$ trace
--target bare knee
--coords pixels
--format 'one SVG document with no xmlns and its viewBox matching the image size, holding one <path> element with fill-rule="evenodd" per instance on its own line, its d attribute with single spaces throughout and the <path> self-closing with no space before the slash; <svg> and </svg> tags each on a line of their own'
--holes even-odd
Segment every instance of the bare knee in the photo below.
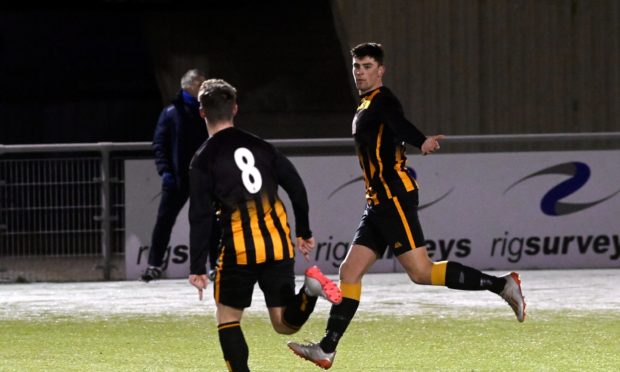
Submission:
<svg viewBox="0 0 620 372">
<path fill-rule="evenodd" d="M 284 316 L 284 312 L 285 308 L 283 307 L 269 307 L 269 313 L 270 319 L 272 326 L 276 333 L 286 335 L 294 334 L 299 330 L 294 328 L 290 326 L 283 320 Z"/>
<path fill-rule="evenodd" d="M 354 265 L 343 262 L 339 269 L 339 278 L 341 282 L 350 283 L 356 283 L 360 282 L 364 274 L 360 269 Z"/>
<path fill-rule="evenodd" d="M 417 284 L 423 285 L 430 284 L 430 280 L 427 279 L 427 276 L 418 271 L 413 271 L 415 272 L 408 272 L 408 275 L 411 281 Z"/>
<path fill-rule="evenodd" d="M 294 329 L 280 323 L 281 324 L 272 324 L 273 328 L 277 334 L 288 335 L 295 334 L 298 330 L 299 329 Z"/>
<path fill-rule="evenodd" d="M 359 245 L 353 245 L 350 250 L 345 259 L 340 266 L 339 271 L 339 278 L 341 282 L 348 283 L 359 283 L 367 271 L 377 259 L 376 253 L 367 247 Z"/>
<path fill-rule="evenodd" d="M 431 285 L 432 268 L 433 266 L 431 261 L 427 261 L 421 260 L 415 265 L 407 270 L 409 276 L 412 282 L 422 285 Z"/>
<path fill-rule="evenodd" d="M 404 254 L 398 257 L 399 261 L 405 269 L 411 281 L 417 284 L 426 285 L 431 283 L 431 276 L 433 264 L 427 254 L 425 247 L 422 247 Z"/>
</svg>

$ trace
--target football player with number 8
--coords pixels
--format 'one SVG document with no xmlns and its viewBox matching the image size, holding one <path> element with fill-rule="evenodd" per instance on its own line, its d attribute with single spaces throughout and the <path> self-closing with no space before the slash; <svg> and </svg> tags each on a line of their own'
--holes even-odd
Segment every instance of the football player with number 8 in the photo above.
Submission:
<svg viewBox="0 0 620 372">
<path fill-rule="evenodd" d="M 203 83 L 199 90 L 200 112 L 207 125 L 209 138 L 195 154 L 190 167 L 190 284 L 197 288 L 200 300 L 207 285 L 206 266 L 213 215 L 218 214 L 222 233 L 214 286 L 219 340 L 228 369 L 234 371 L 248 371 L 248 348 L 241 330 L 240 322 L 244 309 L 250 306 L 254 286 L 257 282 L 264 295 L 271 322 L 275 331 L 282 334 L 291 334 L 300 329 L 312 313 L 319 295 L 335 305 L 342 300 L 339 287 L 323 275 L 316 265 L 307 269 L 303 287 L 295 294 L 294 260 L 295 254 L 285 206 L 278 196 L 278 187 L 282 186 L 291 200 L 295 217 L 295 232 L 298 250 L 307 258 L 315 243 L 309 224 L 309 208 L 305 186 L 291 162 L 272 145 L 257 136 L 235 127 L 233 121 L 238 109 L 236 101 L 236 89 L 221 79 L 210 79 Z"/>
</svg>

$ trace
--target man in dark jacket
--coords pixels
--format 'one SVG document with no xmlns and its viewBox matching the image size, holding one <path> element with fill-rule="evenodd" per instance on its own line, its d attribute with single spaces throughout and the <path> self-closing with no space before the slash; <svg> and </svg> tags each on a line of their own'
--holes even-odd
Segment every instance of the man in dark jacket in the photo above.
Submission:
<svg viewBox="0 0 620 372">
<path fill-rule="evenodd" d="M 159 117 L 153 140 L 153 147 L 158 174 L 162 177 L 162 190 L 156 223 L 153 230 L 148 262 L 148 267 L 141 277 L 146 282 L 160 278 L 167 266 L 164 262 L 164 257 L 170 240 L 171 232 L 180 211 L 188 200 L 189 194 L 189 164 L 195 152 L 208 137 L 205 124 L 199 113 L 199 105 L 197 97 L 200 86 L 205 79 L 205 75 L 201 70 L 193 69 L 186 72 L 181 79 L 181 89 L 172 103 L 164 108 Z M 213 268 L 216 258 L 213 254 L 210 261 Z"/>
</svg>

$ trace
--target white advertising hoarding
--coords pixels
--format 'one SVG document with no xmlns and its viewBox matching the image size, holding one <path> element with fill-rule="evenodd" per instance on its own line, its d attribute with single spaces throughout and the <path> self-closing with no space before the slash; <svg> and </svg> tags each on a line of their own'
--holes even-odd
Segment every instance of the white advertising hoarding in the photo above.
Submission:
<svg viewBox="0 0 620 372">
<path fill-rule="evenodd" d="M 436 154 L 429 156 L 410 156 L 409 162 L 420 184 L 420 218 L 433 260 L 454 260 L 482 269 L 579 268 L 620 268 L 620 151 L 581 151 L 577 152 L 549 152 L 470 154 Z M 311 227 L 318 243 L 308 263 L 300 254 L 297 258 L 296 269 L 299 274 L 310 264 L 317 263 L 325 273 L 336 273 L 339 264 L 345 256 L 364 208 L 364 188 L 357 157 L 351 156 L 290 157 L 306 184 L 309 198 Z M 130 160 L 125 164 L 126 204 L 126 267 L 128 279 L 136 279 L 145 266 L 151 231 L 159 202 L 160 181 L 151 160 Z M 186 205 L 177 220 L 171 239 L 167 277 L 185 277 L 188 271 L 189 233 Z M 370 271 L 388 272 L 401 270 L 399 264 L 390 257 L 383 257 Z M 292 210 L 285 192 L 281 190 L 281 196 L 287 206 L 292 227 Z"/>
<path fill-rule="evenodd" d="M 161 178 L 157 173 L 153 160 L 125 160 L 125 266 L 127 279 L 138 279 L 147 266 L 152 230 L 155 223 L 160 200 L 161 186 Z M 164 257 L 165 276 L 169 278 L 180 278 L 187 277 L 189 270 L 189 239 L 188 204 L 187 202 L 177 217 L 177 222 L 173 229 L 168 249 Z"/>
</svg>

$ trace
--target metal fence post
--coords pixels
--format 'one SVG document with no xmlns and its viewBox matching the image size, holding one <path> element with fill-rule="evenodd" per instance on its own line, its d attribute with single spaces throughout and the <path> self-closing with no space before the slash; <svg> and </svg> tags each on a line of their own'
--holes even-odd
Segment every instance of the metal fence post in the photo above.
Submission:
<svg viewBox="0 0 620 372">
<path fill-rule="evenodd" d="M 101 191 L 101 213 L 100 217 L 101 225 L 101 241 L 103 262 L 99 268 L 103 270 L 103 279 L 107 281 L 111 279 L 112 262 L 111 261 L 111 240 L 112 230 L 110 208 L 110 202 L 111 198 L 110 189 L 110 143 L 100 143 L 101 161 L 100 165 Z"/>
</svg>

